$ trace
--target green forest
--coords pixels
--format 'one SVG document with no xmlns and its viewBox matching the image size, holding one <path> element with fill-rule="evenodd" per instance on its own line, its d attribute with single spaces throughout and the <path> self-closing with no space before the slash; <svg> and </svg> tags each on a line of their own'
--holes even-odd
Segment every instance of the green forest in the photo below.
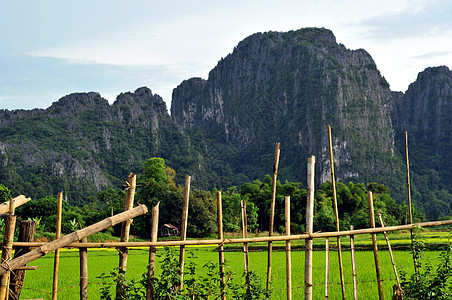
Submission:
<svg viewBox="0 0 452 300">
<path fill-rule="evenodd" d="M 367 196 L 367 191 L 372 191 L 374 196 L 374 205 L 376 213 L 380 213 L 384 216 L 386 226 L 406 224 L 408 208 L 406 204 L 397 204 L 386 186 L 376 183 L 371 183 L 366 186 L 362 183 L 347 183 L 337 182 L 336 186 L 341 230 L 348 230 L 352 224 L 356 229 L 370 227 Z M 160 212 L 159 223 L 180 226 L 182 214 L 182 204 L 184 193 L 184 186 L 175 183 L 176 172 L 161 158 L 154 157 L 144 162 L 141 174 L 137 174 L 137 186 L 134 203 L 144 204 L 150 208 L 160 202 Z M 222 192 L 224 232 L 241 232 L 241 200 L 246 200 L 247 206 L 248 230 L 256 233 L 268 230 L 269 225 L 272 177 L 266 174 L 263 178 L 244 183 L 240 187 L 232 186 Z M 62 233 L 69 233 L 123 211 L 126 194 L 125 185 L 123 190 L 111 188 L 99 192 L 95 200 L 81 207 L 72 206 L 63 200 Z M 188 227 L 188 237 L 207 237 L 217 231 L 217 223 L 216 190 L 191 189 L 190 193 Z M 284 196 L 291 196 L 291 225 L 293 233 L 305 233 L 305 217 L 307 192 L 301 183 L 288 181 L 282 182 L 277 181 L 275 216 L 275 230 L 280 233 L 284 233 Z M 39 199 L 33 199 L 17 209 L 17 214 L 20 219 L 32 219 L 38 221 L 38 233 L 55 232 L 57 201 L 53 194 Z M 314 231 L 335 231 L 333 203 L 333 195 L 331 182 L 325 182 L 316 188 L 315 197 Z M 149 238 L 151 217 L 149 213 L 143 217 L 135 219 L 130 234 L 140 238 Z M 0 194 L 2 202 L 9 200 L 12 195 L 8 188 L 0 184 Z M 414 221 L 419 222 L 425 219 L 423 214 L 414 208 Z M 113 236 L 120 236 L 120 225 L 107 230 Z"/>
</svg>

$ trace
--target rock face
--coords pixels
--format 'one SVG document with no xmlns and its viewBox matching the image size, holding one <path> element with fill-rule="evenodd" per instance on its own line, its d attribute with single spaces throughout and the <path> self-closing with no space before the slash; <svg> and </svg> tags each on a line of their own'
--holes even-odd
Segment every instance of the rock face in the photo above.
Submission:
<svg viewBox="0 0 452 300">
<path fill-rule="evenodd" d="M 352 51 L 337 43 L 331 31 L 324 29 L 309 28 L 285 33 L 273 32 L 255 34 L 240 42 L 233 52 L 225 58 L 210 72 L 208 80 L 194 78 L 183 82 L 173 92 L 171 116 L 180 125 L 185 128 L 197 127 L 204 131 L 209 139 L 219 142 L 227 142 L 235 147 L 236 154 L 229 158 L 227 163 L 239 172 L 251 177 L 271 172 L 274 144 L 281 141 L 281 174 L 292 180 L 305 179 L 306 160 L 309 155 L 316 155 L 318 165 L 318 183 L 329 179 L 327 124 L 332 125 L 334 153 L 336 161 L 336 173 L 339 180 L 358 178 L 362 181 L 378 180 L 389 173 L 396 161 L 393 157 L 394 138 L 390 116 L 392 99 L 388 84 L 380 74 L 371 56 L 364 50 Z"/>
</svg>

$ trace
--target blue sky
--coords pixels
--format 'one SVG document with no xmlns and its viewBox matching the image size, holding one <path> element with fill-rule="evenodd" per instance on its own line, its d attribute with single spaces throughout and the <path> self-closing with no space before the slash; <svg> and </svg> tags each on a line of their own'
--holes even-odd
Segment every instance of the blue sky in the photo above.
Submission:
<svg viewBox="0 0 452 300">
<path fill-rule="evenodd" d="M 376 61 L 378 68 L 390 84 L 392 90 L 405 91 L 416 78 L 417 74 L 429 66 L 445 65 L 452 69 L 452 1 L 406 1 L 382 0 L 376 1 L 316 0 L 310 1 L 300 0 L 218 1 L 196 0 L 189 1 L 117 0 L 84 0 L 70 1 L 62 0 L 16 1 L 0 0 L 0 109 L 19 109 L 46 108 L 63 96 L 75 92 L 97 91 L 112 103 L 120 92 L 133 91 L 140 86 L 148 86 L 153 92 L 162 96 L 169 109 L 172 90 L 184 80 L 193 77 L 207 78 L 208 72 L 242 40 L 255 32 L 296 30 L 305 27 L 324 27 L 332 30 L 339 42 L 351 49 L 365 48 Z"/>
</svg>

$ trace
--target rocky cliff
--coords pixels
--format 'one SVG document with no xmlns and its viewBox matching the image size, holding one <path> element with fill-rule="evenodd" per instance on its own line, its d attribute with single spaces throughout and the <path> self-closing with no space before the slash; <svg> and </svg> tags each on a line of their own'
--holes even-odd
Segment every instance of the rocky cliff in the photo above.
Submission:
<svg viewBox="0 0 452 300">
<path fill-rule="evenodd" d="M 366 182 L 391 176 L 400 168 L 393 166 L 400 163 L 394 156 L 394 139 L 391 120 L 391 92 L 386 81 L 380 74 L 371 56 L 364 50 L 350 50 L 338 43 L 330 30 L 315 28 L 308 28 L 284 33 L 277 32 L 257 33 L 240 42 L 233 52 L 225 58 L 210 72 L 207 80 L 196 78 L 185 81 L 173 91 L 171 111 L 172 118 L 181 126 L 187 128 L 199 127 L 212 140 L 231 143 L 236 150 L 226 163 L 238 172 L 254 178 L 271 171 L 275 142 L 281 142 L 281 175 L 292 180 L 301 180 L 305 178 L 306 160 L 309 155 L 317 156 L 318 173 L 317 179 L 319 183 L 329 179 L 327 124 L 333 127 L 333 141 L 337 175 L 339 180 L 355 179 Z"/>
</svg>

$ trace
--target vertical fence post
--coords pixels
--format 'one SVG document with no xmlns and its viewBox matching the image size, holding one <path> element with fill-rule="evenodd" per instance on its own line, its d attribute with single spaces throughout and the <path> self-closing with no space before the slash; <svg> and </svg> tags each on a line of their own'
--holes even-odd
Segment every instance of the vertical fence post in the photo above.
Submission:
<svg viewBox="0 0 452 300">
<path fill-rule="evenodd" d="M 290 240 L 286 240 L 286 282 L 287 296 L 287 300 L 291 300 L 292 298 L 292 294 L 291 273 L 291 247 Z M 289 236 L 291 235 L 290 220 L 290 196 L 285 196 L 285 219 L 286 235 Z"/>
<path fill-rule="evenodd" d="M 354 239 L 354 235 L 350 235 L 350 239 L 351 257 L 352 263 L 353 281 L 354 299 L 357 300 L 358 298 L 357 280 L 356 263 L 355 250 Z M 354 230 L 354 226 L 352 225 L 350 225 L 350 230 L 352 231 Z"/>
<path fill-rule="evenodd" d="M 325 273 L 325 299 L 328 300 L 329 298 L 329 237 L 326 237 L 325 242 L 325 264 L 326 268 Z"/>
<path fill-rule="evenodd" d="M 335 182 L 334 167 L 334 162 L 332 146 L 332 140 L 331 127 L 332 126 L 328 125 L 328 131 L 329 149 L 330 167 L 331 179 L 333 195 L 334 209 L 335 213 L 336 229 L 338 232 L 340 231 L 339 218 L 337 202 L 336 186 Z M 341 283 L 342 293 L 342 299 L 345 300 L 345 283 L 344 279 L 342 259 L 341 244 L 340 238 L 338 235 L 337 240 L 338 252 L 339 266 Z"/>
<path fill-rule="evenodd" d="M 249 267 L 249 265 L 248 244 L 249 243 L 245 242 L 243 243 L 244 251 L 245 272 L 246 290 L 247 295 L 249 295 L 250 289 Z M 246 201 L 242 199 L 241 203 L 242 213 L 242 234 L 243 238 L 247 238 L 247 224 L 246 205 Z"/>
<path fill-rule="evenodd" d="M 123 272 L 123 276 L 120 281 L 117 282 L 116 291 L 116 297 L 121 298 L 124 292 L 123 281 L 125 278 L 127 266 L 128 254 L 128 247 L 119 247 L 119 272 Z M 127 187 L 127 191 L 126 200 L 124 208 L 125 211 L 132 209 L 134 204 L 134 199 L 136 187 L 136 175 L 132 173 L 128 175 L 128 179 L 126 183 Z M 128 219 L 122 223 L 121 232 L 121 242 L 128 242 L 129 240 L 130 229 L 133 219 Z"/>
<path fill-rule="evenodd" d="M 372 237 L 372 241 L 373 249 L 375 264 L 377 278 L 379 297 L 380 300 L 384 299 L 382 281 L 379 259 L 378 254 L 378 249 L 377 242 L 376 233 L 372 233 L 371 235 Z M 368 190 L 368 196 L 369 212 L 370 222 L 371 228 L 375 228 L 375 219 L 373 203 L 373 199 L 372 192 Z"/>
<path fill-rule="evenodd" d="M 58 281 L 59 263 L 59 259 L 60 249 L 56 249 L 58 250 L 55 250 L 54 263 L 53 283 L 52 294 L 52 300 L 57 300 Z M 61 235 L 61 231 L 62 211 L 62 200 L 63 196 L 61 191 L 59 194 L 58 192 L 57 203 L 57 211 L 56 228 L 56 232 L 55 239 L 59 239 Z"/>
<path fill-rule="evenodd" d="M 14 199 L 11 198 L 9 209 L 9 214 L 6 218 L 6 223 L 3 243 L 2 246 L 1 262 L 2 266 L 7 265 L 12 256 L 12 249 L 14 237 L 15 227 L 16 221 L 16 217 L 14 214 L 15 208 Z M 1 277 L 0 282 L 0 300 L 8 299 L 9 289 L 9 282 L 11 273 L 8 271 L 3 275 Z"/>
<path fill-rule="evenodd" d="M 181 233 L 181 240 L 184 241 L 186 240 L 187 230 L 188 214 L 189 204 L 190 182 L 191 176 L 187 175 L 186 174 L 185 179 L 184 199 L 183 206 L 182 220 Z M 180 287 L 181 291 L 183 289 L 184 273 L 185 249 L 185 245 L 181 245 L 180 248 L 180 268 L 181 278 Z"/>
<path fill-rule="evenodd" d="M 226 299 L 225 292 L 225 280 L 224 259 L 224 248 L 222 242 L 219 246 L 219 268 L 222 292 L 221 293 L 221 297 L 223 300 Z M 217 211 L 218 233 L 218 238 L 219 240 L 223 240 L 223 224 L 222 203 L 222 196 L 221 191 L 217 191 Z"/>
<path fill-rule="evenodd" d="M 410 170 L 409 165 L 408 144 L 408 136 L 406 131 L 405 133 L 405 145 L 406 163 L 407 183 L 407 192 L 408 202 L 409 216 L 410 224 L 413 224 L 412 210 L 410 180 Z M 418 273 L 418 268 L 415 251 L 414 245 L 413 234 L 413 228 L 410 229 L 411 244 L 413 256 L 413 260 L 415 273 Z"/>
<path fill-rule="evenodd" d="M 155 272 L 156 250 L 157 250 L 156 246 L 151 246 L 149 250 L 149 258 L 148 262 L 149 266 L 148 273 L 148 281 L 146 285 L 146 299 L 149 300 L 153 299 L 154 277 Z M 159 207 L 160 201 L 152 208 L 152 212 L 151 235 L 151 242 L 157 242 L 158 233 L 159 215 Z"/>
<path fill-rule="evenodd" d="M 397 283 L 397 285 L 396 289 L 397 289 L 399 294 L 403 294 L 402 290 L 399 277 L 398 275 L 397 268 L 395 263 L 391 245 L 388 237 L 386 231 L 383 231 L 384 234 L 391 260 L 391 262 L 393 266 L 393 268 Z M 379 212 L 378 216 L 382 227 L 385 227 L 383 219 L 381 214 Z"/>
<path fill-rule="evenodd" d="M 275 149 L 275 154 L 273 170 L 272 185 L 271 200 L 270 217 L 269 232 L 269 236 L 272 236 L 274 228 L 274 220 L 275 206 L 276 190 L 277 174 L 279 162 L 280 150 L 280 143 L 277 143 Z M 267 278 L 267 293 L 269 296 L 270 287 L 271 275 L 272 253 L 272 243 L 270 240 L 268 243 L 268 255 Z"/>
<path fill-rule="evenodd" d="M 307 173 L 307 192 L 306 215 L 306 233 L 311 234 L 313 233 L 314 202 L 314 185 L 315 163 L 315 157 L 311 156 L 308 160 Z M 310 300 L 312 299 L 312 288 L 313 284 L 312 279 L 312 246 L 313 242 L 312 238 L 305 239 L 305 299 Z"/>
<path fill-rule="evenodd" d="M 10 295 L 10 299 L 15 300 L 19 300 L 24 281 L 25 280 L 26 270 L 15 270 L 13 276 L 11 277 L 10 288 L 11 293 Z M 36 231 L 37 223 L 36 221 L 26 220 L 22 220 L 20 226 L 19 231 L 18 242 L 33 242 L 35 235 Z M 31 247 L 25 246 L 15 247 L 15 253 L 14 257 L 16 258 L 27 253 L 31 251 Z"/>
<path fill-rule="evenodd" d="M 86 247 L 80 247 L 79 249 L 80 271 L 80 300 L 87 300 L 88 298 L 88 252 Z M 86 243 L 87 241 L 87 237 L 85 237 L 80 240 L 81 243 Z"/>
</svg>

